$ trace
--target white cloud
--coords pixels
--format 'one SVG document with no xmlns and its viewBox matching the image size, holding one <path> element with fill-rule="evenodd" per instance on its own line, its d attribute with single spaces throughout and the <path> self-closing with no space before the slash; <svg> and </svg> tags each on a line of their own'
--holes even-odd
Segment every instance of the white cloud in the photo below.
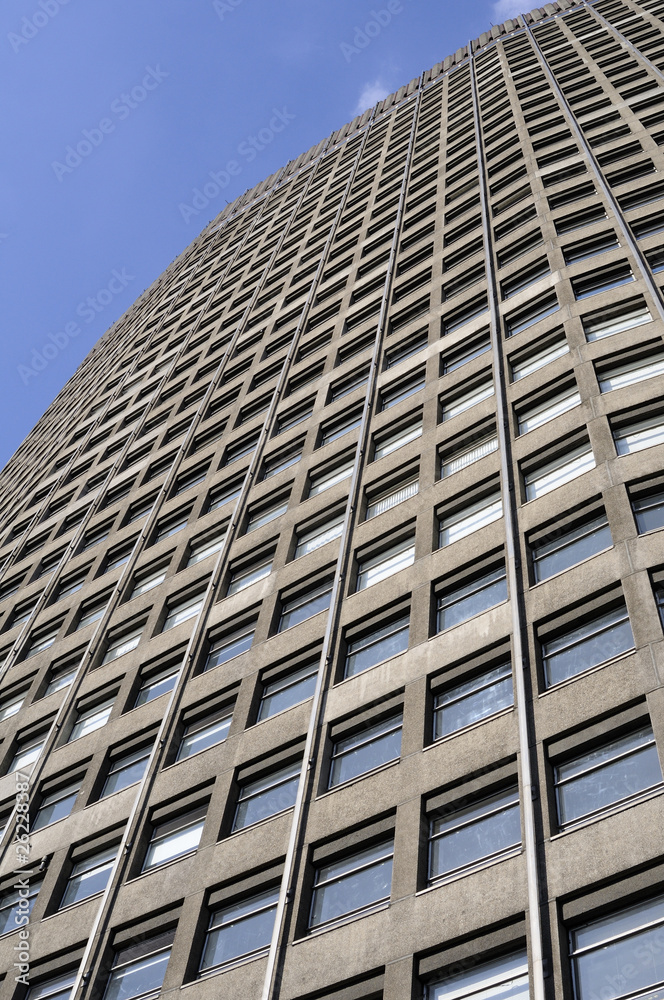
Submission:
<svg viewBox="0 0 664 1000">
<path fill-rule="evenodd" d="M 390 91 L 382 84 L 380 80 L 366 83 L 361 93 L 353 113 L 355 115 L 359 115 L 379 102 L 389 95 Z"/>
<path fill-rule="evenodd" d="M 515 18 L 518 14 L 526 12 L 531 9 L 531 5 L 523 0 L 497 0 L 493 6 L 493 20 L 495 24 L 499 24 L 510 18 Z"/>
</svg>

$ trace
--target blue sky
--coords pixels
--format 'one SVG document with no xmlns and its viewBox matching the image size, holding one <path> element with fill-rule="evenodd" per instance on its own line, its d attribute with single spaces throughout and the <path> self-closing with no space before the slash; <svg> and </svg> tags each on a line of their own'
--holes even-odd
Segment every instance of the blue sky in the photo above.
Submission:
<svg viewBox="0 0 664 1000">
<path fill-rule="evenodd" d="M 229 201 L 365 109 L 494 24 L 520 9 L 516 0 L 184 0 L 3 0 L 0 16 L 0 104 L 4 153 L 0 167 L 0 332 L 3 362 L 0 368 L 0 466 L 5 463 L 101 335 Z M 209 181 L 212 171 L 226 186 L 204 206 L 193 195 Z M 230 160 L 238 164 L 233 174 L 223 173 Z"/>
</svg>

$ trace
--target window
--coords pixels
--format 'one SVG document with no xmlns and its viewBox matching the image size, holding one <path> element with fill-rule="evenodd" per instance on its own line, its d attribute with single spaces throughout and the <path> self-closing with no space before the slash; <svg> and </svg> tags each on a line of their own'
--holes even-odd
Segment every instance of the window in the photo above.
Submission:
<svg viewBox="0 0 664 1000">
<path fill-rule="evenodd" d="M 337 861 L 321 867 L 316 871 L 310 918 L 310 927 L 315 928 L 345 916 L 349 916 L 389 901 L 391 886 L 393 855 L 393 841 L 389 840 L 370 847 Z"/>
<path fill-rule="evenodd" d="M 396 430 L 391 430 L 387 434 L 376 437 L 374 455 L 374 462 L 386 456 L 416 439 L 422 435 L 422 417 L 419 415 Z"/>
<path fill-rule="evenodd" d="M 224 528 L 214 534 L 209 535 L 202 539 L 196 539 L 190 543 L 189 553 L 189 557 L 187 561 L 187 566 L 192 566 L 218 552 L 222 549 L 226 536 L 226 529 Z"/>
<path fill-rule="evenodd" d="M 272 889 L 248 899 L 232 904 L 214 912 L 211 916 L 200 969 L 201 973 L 209 972 L 239 959 L 252 957 L 268 949 L 271 941 L 279 893 L 278 889 Z"/>
<path fill-rule="evenodd" d="M 494 386 L 492 376 L 489 374 L 476 383 L 469 391 L 466 391 L 450 400 L 445 399 L 442 403 L 442 420 L 445 421 L 450 419 L 478 404 L 494 395 Z"/>
<path fill-rule="evenodd" d="M 25 658 L 28 659 L 51 647 L 55 641 L 59 631 L 61 622 L 55 624 L 51 624 L 37 631 L 32 633 L 26 648 Z"/>
<path fill-rule="evenodd" d="M 180 666 L 170 666 L 155 674 L 151 675 L 148 679 L 144 680 L 139 689 L 134 706 L 137 707 L 149 703 L 162 695 L 171 691 L 175 686 L 178 677 Z"/>
<path fill-rule="evenodd" d="M 419 483 L 417 475 L 405 482 L 401 482 L 397 485 L 391 485 L 387 490 L 383 489 L 371 495 L 368 499 L 365 516 L 365 521 L 381 514 L 416 495 L 419 489 Z"/>
<path fill-rule="evenodd" d="M 145 771 L 151 752 L 151 747 L 145 747 L 113 760 L 109 769 L 100 798 L 105 797 L 123 789 L 141 780 Z"/>
<path fill-rule="evenodd" d="M 73 866 L 63 897 L 59 906 L 60 910 L 104 891 L 109 880 L 118 849 L 114 847 L 98 853 L 78 862 Z"/>
<path fill-rule="evenodd" d="M 0 899 L 0 935 L 6 934 L 24 925 L 22 918 L 25 915 L 29 916 L 32 910 L 41 886 L 41 881 L 30 883 L 27 896 L 22 895 L 20 890 L 13 890 Z"/>
<path fill-rule="evenodd" d="M 645 301 L 641 297 L 616 304 L 581 317 L 582 324 L 587 341 L 592 342 L 648 323 L 653 320 Z"/>
<path fill-rule="evenodd" d="M 226 466 L 252 453 L 255 449 L 260 435 L 259 432 L 255 432 L 231 444 L 226 449 L 222 465 Z"/>
<path fill-rule="evenodd" d="M 70 1000 L 72 989 L 76 980 L 77 972 L 72 972 L 64 975 L 41 982 L 30 987 L 26 996 L 26 1000 Z"/>
<path fill-rule="evenodd" d="M 529 351 L 525 354 L 520 354 L 510 362 L 512 381 L 517 381 L 524 378 L 561 357 L 569 353 L 569 346 L 563 332 L 553 340 L 549 342 L 544 348 L 538 349 L 534 352 Z"/>
<path fill-rule="evenodd" d="M 513 688 L 511 664 L 507 662 L 454 686 L 436 696 L 434 702 L 434 740 L 440 739 L 497 713 L 513 705 Z"/>
<path fill-rule="evenodd" d="M 267 577 L 271 573 L 272 567 L 272 555 L 268 559 L 259 563 L 252 563 L 248 565 L 244 565 L 236 569 L 232 570 L 229 584 L 227 592 L 227 596 L 237 593 Z"/>
<path fill-rule="evenodd" d="M 464 341 L 460 346 L 445 353 L 441 358 L 441 375 L 446 375 L 458 369 L 491 349 L 489 332 L 485 332 L 469 341 Z"/>
<path fill-rule="evenodd" d="M 241 788 L 233 824 L 233 831 L 245 828 L 288 809 L 294 805 L 302 766 L 301 761 L 297 761 L 245 785 Z"/>
<path fill-rule="evenodd" d="M 492 493 L 473 504 L 440 519 L 439 546 L 446 546 L 501 518 L 503 514 L 501 493 L 497 491 Z"/>
<path fill-rule="evenodd" d="M 144 871 L 167 862 L 196 850 L 199 844 L 203 829 L 207 806 L 202 806 L 155 826 L 150 839 L 142 869 Z"/>
<path fill-rule="evenodd" d="M 385 352 L 385 357 L 384 368 L 390 368 L 396 365 L 419 352 L 427 346 L 428 342 L 428 329 L 420 331 L 401 342 Z"/>
<path fill-rule="evenodd" d="M 622 261 L 593 272 L 571 279 L 572 288 L 574 293 L 575 299 L 579 300 L 625 284 L 635 280 L 634 275 L 628 262 Z"/>
<path fill-rule="evenodd" d="M 524 479 L 527 500 L 532 500 L 548 493 L 560 486 L 595 468 L 595 460 L 590 444 L 586 443 L 570 451 L 564 452 L 549 462 L 525 474 Z"/>
<path fill-rule="evenodd" d="M 131 556 L 135 542 L 135 538 L 130 543 L 119 548 L 110 553 L 104 563 L 103 572 L 109 572 L 120 567 L 128 562 Z"/>
<path fill-rule="evenodd" d="M 644 496 L 632 499 L 632 507 L 639 534 L 645 533 L 664 527 L 664 492 L 651 492 Z"/>
<path fill-rule="evenodd" d="M 189 508 L 176 512 L 161 520 L 157 524 L 153 539 L 153 544 L 161 541 L 181 531 L 186 527 L 191 510 Z"/>
<path fill-rule="evenodd" d="M 261 721 L 289 708 L 313 696 L 315 689 L 319 666 L 317 661 L 289 673 L 273 681 L 264 683 L 258 714 L 257 721 Z"/>
<path fill-rule="evenodd" d="M 397 383 L 389 386 L 382 390 L 380 394 L 380 409 L 386 410 L 424 388 L 426 380 L 425 375 L 425 369 L 421 368 L 412 373 L 407 377 L 401 380 Z"/>
<path fill-rule="evenodd" d="M 36 831 L 66 817 L 71 813 L 80 789 L 81 781 L 67 785 L 49 794 L 43 796 L 38 810 L 32 824 L 32 830 Z"/>
<path fill-rule="evenodd" d="M 74 666 L 67 666 L 52 672 L 52 676 L 44 692 L 44 698 L 69 686 L 73 681 L 78 670 L 78 663 Z"/>
<path fill-rule="evenodd" d="M 552 420 L 580 404 L 581 400 L 580 394 L 574 383 L 554 397 L 549 397 L 532 405 L 519 408 L 517 415 L 518 428 L 519 434 L 525 434 Z"/>
<path fill-rule="evenodd" d="M 664 897 L 657 897 L 636 904 L 611 915 L 587 923 L 571 932 L 571 953 L 576 982 L 575 995 L 578 1000 L 586 1000 L 610 988 L 612 997 L 640 996 L 654 998 L 660 990 L 663 974 L 661 955 L 661 943 L 664 921 Z M 609 969 L 612 973 L 609 987 L 606 980 Z"/>
<path fill-rule="evenodd" d="M 582 625 L 542 642 L 542 656 L 545 678 L 547 687 L 557 684 L 587 670 L 607 662 L 633 649 L 634 643 L 627 608 L 623 604 L 610 611 L 586 621 Z"/>
<path fill-rule="evenodd" d="M 603 511 L 600 515 L 564 531 L 552 525 L 547 533 L 538 544 L 531 544 L 534 578 L 537 583 L 566 570 L 584 560 L 612 546 L 612 539 L 606 516 Z"/>
<path fill-rule="evenodd" d="M 566 763 L 562 763 L 555 767 L 554 773 L 559 822 L 562 827 L 604 811 L 609 807 L 638 797 L 643 793 L 662 784 L 662 774 L 652 728 L 648 726 L 620 738 L 601 745 Z"/>
<path fill-rule="evenodd" d="M 401 739 L 403 718 L 401 713 L 371 726 L 365 726 L 357 733 L 334 742 L 330 768 L 329 787 L 333 787 L 358 777 L 399 758 L 401 750 Z"/>
<path fill-rule="evenodd" d="M 167 570 L 167 565 L 156 569 L 152 567 L 137 574 L 134 579 L 134 586 L 130 594 L 130 600 L 153 589 L 163 583 L 166 578 Z"/>
<path fill-rule="evenodd" d="M 76 721 L 71 731 L 68 742 L 72 742 L 101 728 L 106 725 L 111 714 L 114 702 L 114 698 L 101 702 L 83 711 L 79 711 L 77 715 Z"/>
<path fill-rule="evenodd" d="M 310 485 L 308 495 L 309 498 L 319 494 L 331 488 L 340 482 L 351 477 L 355 466 L 355 456 L 353 455 L 340 463 L 331 467 L 327 467 L 324 471 L 313 472 L 310 477 Z"/>
<path fill-rule="evenodd" d="M 516 312 L 505 317 L 506 335 L 510 337 L 522 332 L 541 320 L 550 315 L 558 309 L 559 305 L 555 291 L 551 291 L 540 296 Z"/>
<path fill-rule="evenodd" d="M 332 582 L 331 580 L 282 602 L 278 631 L 282 632 L 323 611 L 329 609 L 332 592 Z"/>
<path fill-rule="evenodd" d="M 528 960 L 525 952 L 508 956 L 503 956 L 488 963 L 478 966 L 473 963 L 469 971 L 446 977 L 445 981 L 428 987 L 427 992 L 427 1000 L 464 1000 L 503 1000 L 529 1000 Z"/>
<path fill-rule="evenodd" d="M 469 619 L 508 599 L 506 574 L 505 567 L 501 565 L 442 595 L 438 600 L 438 631 L 443 631 Z"/>
<path fill-rule="evenodd" d="M 296 464 L 300 461 L 302 454 L 302 447 L 300 442 L 296 447 L 281 451 L 265 459 L 262 472 L 262 479 L 265 480 Z"/>
<path fill-rule="evenodd" d="M 185 728 L 177 756 L 178 761 L 186 758 L 223 742 L 227 737 L 233 714 L 226 708 L 211 715 L 206 716 L 192 723 Z"/>
<path fill-rule="evenodd" d="M 369 557 L 358 559 L 358 569 L 356 587 L 356 592 L 361 591 L 389 577 L 413 564 L 415 557 L 415 537 L 411 534 L 396 544 Z"/>
<path fill-rule="evenodd" d="M 211 642 L 209 648 L 204 668 L 205 672 L 226 662 L 246 651 L 251 647 L 253 641 L 255 629 L 255 622 L 231 633 L 227 633 Z"/>
<path fill-rule="evenodd" d="M 297 542 L 293 558 L 297 559 L 314 551 L 326 544 L 338 538 L 342 535 L 345 518 L 345 511 L 309 530 L 297 534 Z"/>
<path fill-rule="evenodd" d="M 659 375 L 664 374 L 664 351 L 650 347 L 647 351 L 622 363 L 612 358 L 608 362 L 596 365 L 598 379 L 601 392 L 613 391 Z"/>
<path fill-rule="evenodd" d="M 250 509 L 249 515 L 245 530 L 245 534 L 254 531 L 285 513 L 288 508 L 289 498 L 288 497 L 274 504 L 257 506 Z"/>
<path fill-rule="evenodd" d="M 0 722 L 4 721 L 12 717 L 18 713 L 25 700 L 26 692 L 25 690 L 19 693 L 11 695 L 4 699 L 0 703 Z"/>
<path fill-rule="evenodd" d="M 128 946 L 116 952 L 112 970 L 107 983 L 104 1000 L 129 1000 L 136 997 L 146 998 L 158 995 L 162 985 L 170 955 L 174 932 L 170 931 Z"/>
<path fill-rule="evenodd" d="M 57 587 L 56 594 L 56 600 L 60 600 L 70 596 L 77 592 L 82 588 L 88 573 L 88 566 L 85 569 L 67 578 Z"/>
<path fill-rule="evenodd" d="M 610 230 L 568 245 L 562 248 L 564 260 L 568 265 L 605 252 L 609 250 L 620 246 L 614 230 Z"/>
<path fill-rule="evenodd" d="M 614 442 L 618 455 L 631 454 L 664 442 L 664 414 L 657 414 L 613 429 Z"/>
<path fill-rule="evenodd" d="M 83 604 L 82 609 L 82 613 L 76 625 L 76 630 L 80 630 L 101 619 L 105 613 L 109 598 L 109 594 L 104 594 L 103 596 L 95 598 Z"/>
<path fill-rule="evenodd" d="M 237 498 L 242 491 L 243 479 L 236 479 L 230 483 L 225 482 L 210 491 L 207 512 L 217 509 L 224 505 L 231 500 Z"/>
<path fill-rule="evenodd" d="M 133 650 L 139 645 L 144 627 L 144 623 L 142 625 L 129 631 L 126 631 L 121 634 L 110 639 L 103 658 L 102 663 L 108 663 Z"/>
<path fill-rule="evenodd" d="M 463 446 L 461 450 L 454 451 L 449 456 L 444 455 L 441 460 L 441 478 L 445 478 L 461 470 L 492 453 L 498 449 L 498 440 L 495 432 L 482 435 L 482 433 L 471 447 Z"/>
<path fill-rule="evenodd" d="M 495 860 L 513 851 L 521 845 L 521 826 L 518 787 L 511 787 L 453 811 L 445 810 L 443 817 L 432 819 L 430 833 L 430 860 L 429 877 L 431 882 L 473 869 L 479 864 Z"/>
<path fill-rule="evenodd" d="M 278 416 L 276 424 L 276 433 L 280 434 L 304 421 L 309 419 L 313 412 L 314 401 L 310 399 L 283 414 Z"/>
<path fill-rule="evenodd" d="M 360 425 L 362 421 L 362 410 L 358 409 L 344 414 L 340 417 L 333 420 L 327 421 L 321 426 L 319 446 L 323 446 L 330 443 L 344 435 Z"/>
<path fill-rule="evenodd" d="M 200 612 L 203 606 L 205 594 L 199 591 L 167 605 L 167 614 L 161 631 L 165 632 L 197 616 Z"/>
</svg>

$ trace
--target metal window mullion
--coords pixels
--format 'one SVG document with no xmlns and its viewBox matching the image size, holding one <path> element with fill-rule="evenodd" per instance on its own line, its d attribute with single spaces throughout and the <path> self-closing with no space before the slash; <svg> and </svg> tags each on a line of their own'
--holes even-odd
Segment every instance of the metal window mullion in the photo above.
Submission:
<svg viewBox="0 0 664 1000">
<path fill-rule="evenodd" d="M 347 565 L 350 554 L 354 515 L 357 508 L 361 477 L 369 439 L 371 411 L 376 390 L 380 355 L 386 324 L 402 219 L 404 214 L 407 184 L 412 163 L 414 143 L 422 92 L 422 76 L 420 78 L 416 95 L 408 99 L 413 101 L 413 116 L 401 189 L 377 327 L 376 339 L 370 366 L 354 468 L 349 489 L 349 500 L 346 509 L 328 616 L 306 738 L 302 764 L 294 808 L 277 908 L 262 992 L 262 1000 L 269 1000 L 279 994 L 278 968 L 283 947 L 287 907 L 293 896 L 293 882 L 297 875 L 297 853 L 304 816 L 305 796 L 313 763 L 314 743 L 324 702 L 323 697 L 331 662 L 336 620 L 340 612 Z M 360 164 L 363 151 L 370 133 L 367 128 L 350 175 L 343 202 L 347 199 L 350 188 Z M 323 272 L 324 258 L 317 273 Z"/>
<path fill-rule="evenodd" d="M 655 741 L 653 737 L 649 742 L 644 743 L 630 749 L 626 750 L 604 760 L 589 766 L 573 775 L 556 779 L 556 786 L 560 787 L 578 779 L 583 778 L 617 762 L 639 753 L 655 745 Z M 559 768 L 556 768 L 557 773 Z"/>
<path fill-rule="evenodd" d="M 481 203 L 484 248 L 487 272 L 487 289 L 490 311 L 490 336 L 493 353 L 493 375 L 496 403 L 496 422 L 501 468 L 501 489 L 505 527 L 506 576 L 509 583 L 518 733 L 519 739 L 519 767 L 523 802 L 524 844 L 526 863 L 530 957 L 532 965 L 532 986 L 534 1000 L 545 1000 L 543 931 L 540 907 L 544 899 L 538 866 L 534 800 L 537 789 L 533 781 L 530 730 L 532 722 L 529 718 L 526 697 L 525 673 L 529 666 L 526 648 L 523 641 L 526 624 L 522 606 L 523 584 L 520 568 L 518 521 L 516 509 L 517 488 L 514 481 L 509 434 L 509 408 L 505 381 L 497 282 L 491 235 L 489 192 L 483 148 L 475 55 L 470 41 L 470 74 L 473 102 L 475 136 Z"/>
<path fill-rule="evenodd" d="M 611 207 L 615 222 L 625 243 L 631 252 L 639 271 L 639 275 L 643 280 L 651 296 L 660 319 L 664 321 L 664 299 L 650 272 L 645 256 L 632 234 L 629 226 L 624 219 L 624 213 L 603 174 L 596 156 L 578 124 L 574 114 L 551 69 L 545 55 L 541 49 L 531 28 L 520 15 L 540 64 L 557 99 L 569 127 L 584 153 L 589 165 L 589 170 L 606 202 Z M 619 35 L 611 26 L 610 30 Z M 594 9 L 587 4 L 589 11 Z"/>
<path fill-rule="evenodd" d="M 99 948 L 124 871 L 124 862 L 128 859 L 163 753 L 167 742 L 166 738 L 176 716 L 195 654 L 202 636 L 209 611 L 216 596 L 220 577 L 229 549 L 231 532 L 229 528 L 224 545 L 219 552 L 209 579 L 202 606 L 195 621 L 181 665 L 156 737 L 127 822 L 112 874 L 106 887 L 93 923 L 71 995 L 72 999 L 81 988 L 85 989 L 98 956 Z M 221 361 L 197 412 L 197 417 L 203 412 L 225 366 L 224 361 L 230 357 L 272 264 L 285 240 L 291 225 L 306 194 L 306 184 L 293 209 L 279 241 L 268 262 Z M 195 416 L 179 451 L 182 455 L 197 426 Z M 161 491 L 163 496 L 176 472 L 177 462 L 174 462 Z M 146 528 L 138 538 L 148 535 Z M 150 519 L 156 515 L 156 503 Z M 127 564 L 125 571 L 129 570 L 131 564 Z M 245 482 L 251 478 L 248 472 Z M 238 497 L 239 505 L 243 496 Z"/>
</svg>

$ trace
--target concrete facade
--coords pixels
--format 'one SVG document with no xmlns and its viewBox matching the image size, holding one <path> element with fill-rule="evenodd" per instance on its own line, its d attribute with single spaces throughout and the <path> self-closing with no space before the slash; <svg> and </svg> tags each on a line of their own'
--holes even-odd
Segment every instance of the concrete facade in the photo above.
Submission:
<svg viewBox="0 0 664 1000">
<path fill-rule="evenodd" d="M 0 815 L 5 829 L 0 877 L 0 919 L 23 912 L 17 888 L 37 887 L 28 924 L 0 923 L 0 998 L 168 996 L 359 1000 L 485 995 L 575 998 L 639 996 L 664 983 L 664 863 L 661 847 L 664 735 L 664 427 L 663 378 L 664 158 L 664 0 L 562 1 L 495 28 L 300 157 L 226 209 L 100 341 L 2 473 L 0 481 Z M 22 832 L 29 800 L 29 855 Z"/>
</svg>

